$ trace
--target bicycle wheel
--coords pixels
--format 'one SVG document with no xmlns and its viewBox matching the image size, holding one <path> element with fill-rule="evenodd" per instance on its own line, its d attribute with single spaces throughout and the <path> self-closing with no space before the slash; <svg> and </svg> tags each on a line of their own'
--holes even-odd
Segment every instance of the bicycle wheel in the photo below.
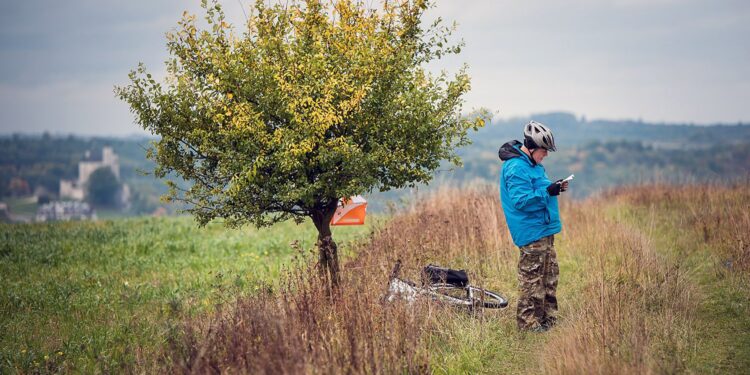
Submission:
<svg viewBox="0 0 750 375">
<path fill-rule="evenodd" d="M 467 286 L 469 293 L 470 298 L 480 305 L 486 308 L 504 308 L 508 306 L 508 300 L 500 294 L 483 289 L 471 286 Z"/>
</svg>

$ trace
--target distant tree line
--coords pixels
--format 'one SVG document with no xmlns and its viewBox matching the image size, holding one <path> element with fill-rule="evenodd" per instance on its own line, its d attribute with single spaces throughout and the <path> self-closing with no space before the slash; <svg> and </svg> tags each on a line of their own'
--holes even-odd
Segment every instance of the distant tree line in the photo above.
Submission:
<svg viewBox="0 0 750 375">
<path fill-rule="evenodd" d="M 742 124 L 706 126 L 649 124 L 637 121 L 622 121 L 588 120 L 566 113 L 552 113 L 523 118 L 494 121 L 471 136 L 474 143 L 458 150 L 464 165 L 460 168 L 446 166 L 438 169 L 436 183 L 448 181 L 459 184 L 477 179 L 495 183 L 500 166 L 496 151 L 504 142 L 520 138 L 521 125 L 532 118 L 549 124 L 554 130 L 559 150 L 544 162 L 550 177 L 560 178 L 576 173 L 575 187 L 571 192 L 579 198 L 610 186 L 652 181 L 673 182 L 720 182 L 746 178 L 750 173 L 750 126 Z M 131 186 L 133 213 L 149 212 L 159 205 L 159 196 L 167 192 L 163 182 L 149 175 L 142 175 L 139 171 L 152 171 L 155 165 L 144 156 L 151 140 L 147 138 L 90 138 L 74 136 L 30 135 L 0 136 L 0 197 L 32 194 L 39 186 L 56 195 L 59 188 L 59 179 L 77 179 L 77 164 L 88 150 L 97 150 L 106 145 L 112 146 L 120 159 L 121 180 Z"/>
<path fill-rule="evenodd" d="M 611 186 L 656 182 L 671 183 L 728 183 L 747 180 L 750 175 L 750 139 L 742 143 L 720 144 L 712 144 L 702 148 L 688 145 L 682 149 L 660 148 L 642 141 L 617 140 L 605 141 L 596 141 L 566 146 L 558 146 L 558 150 L 545 160 L 544 165 L 551 179 L 563 178 L 574 172 L 576 176 L 570 195 L 581 198 Z M 456 183 L 478 179 L 494 183 L 498 181 L 501 164 L 494 149 L 482 150 L 465 150 L 463 168 L 444 173 L 443 180 Z"/>
<path fill-rule="evenodd" d="M 31 135 L 15 134 L 7 136 L 0 136 L 0 198 L 12 196 L 24 196 L 32 194 L 42 187 L 50 196 L 55 197 L 59 194 L 59 183 L 61 179 L 74 180 L 78 178 L 78 163 L 84 158 L 86 151 L 99 151 L 105 146 L 111 146 L 119 156 L 121 181 L 128 184 L 131 189 L 131 212 L 136 213 L 150 212 L 160 205 L 159 196 L 167 190 L 163 182 L 143 173 L 153 170 L 153 163 L 144 156 L 151 139 L 145 137 L 137 138 L 118 138 L 67 136 L 57 136 L 46 133 L 42 135 Z M 106 181 L 106 176 L 97 176 L 106 172 L 97 172 L 94 184 L 95 195 L 90 198 L 102 203 L 112 203 L 110 193 L 113 188 L 112 183 Z"/>
</svg>

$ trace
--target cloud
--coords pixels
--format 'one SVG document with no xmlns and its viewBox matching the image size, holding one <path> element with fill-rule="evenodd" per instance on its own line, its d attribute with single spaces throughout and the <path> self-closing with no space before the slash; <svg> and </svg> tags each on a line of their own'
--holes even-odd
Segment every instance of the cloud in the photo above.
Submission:
<svg viewBox="0 0 750 375">
<path fill-rule="evenodd" d="M 73 81 L 66 81 L 34 86 L 0 85 L 0 99 L 3 109 L 0 115 L 0 133 L 22 132 L 39 133 L 46 131 L 57 134 L 77 133 L 91 135 L 118 135 L 147 134 L 133 123 L 132 118 L 126 105 L 114 97 L 112 84 L 106 83 L 88 83 Z"/>
<path fill-rule="evenodd" d="M 441 8 L 432 11 L 459 22 L 457 34 L 463 37 L 466 47 L 461 56 L 436 64 L 439 68 L 455 67 L 462 62 L 469 63 L 473 91 L 467 96 L 468 104 L 499 109 L 502 116 L 520 115 L 538 111 L 566 109 L 594 117 L 642 117 L 655 120 L 695 122 L 734 121 L 750 118 L 750 109 L 738 101 L 750 80 L 750 46 L 742 36 L 750 34 L 750 3 L 736 1 L 717 3 L 697 1 L 630 1 L 556 0 L 523 2 L 478 0 L 478 1 L 441 3 Z"/>
<path fill-rule="evenodd" d="M 549 0 L 541 1 L 487 0 L 456 1 L 440 0 L 428 16 L 459 22 L 456 37 L 466 41 L 463 53 L 435 64 L 433 68 L 454 71 L 463 63 L 469 63 L 473 91 L 467 96 L 467 108 L 485 106 L 509 116 L 549 110 L 570 110 L 592 117 L 642 117 L 647 120 L 714 122 L 750 120 L 750 108 L 743 102 L 750 84 L 750 46 L 745 37 L 750 34 L 750 2 L 737 0 L 714 2 L 695 0 Z M 142 61 L 152 73 L 163 72 L 166 54 L 164 33 L 175 27 L 184 9 L 200 15 L 199 0 L 119 1 L 74 0 L 55 2 L 31 0 L 0 2 L 0 131 L 34 130 L 71 131 L 91 133 L 127 134 L 138 131 L 124 103 L 113 97 L 112 85 L 125 83 L 128 71 Z M 238 1 L 223 1 L 229 21 L 239 26 L 245 20 Z"/>
</svg>

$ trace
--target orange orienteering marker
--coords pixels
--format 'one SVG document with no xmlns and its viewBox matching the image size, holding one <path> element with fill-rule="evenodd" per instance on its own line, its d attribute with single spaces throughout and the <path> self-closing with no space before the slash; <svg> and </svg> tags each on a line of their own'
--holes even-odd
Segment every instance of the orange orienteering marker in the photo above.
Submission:
<svg viewBox="0 0 750 375">
<path fill-rule="evenodd" d="M 342 198 L 339 202 L 338 206 L 331 220 L 331 225 L 363 225 L 365 221 L 367 202 L 363 197 L 358 195 L 350 198 Z"/>
</svg>

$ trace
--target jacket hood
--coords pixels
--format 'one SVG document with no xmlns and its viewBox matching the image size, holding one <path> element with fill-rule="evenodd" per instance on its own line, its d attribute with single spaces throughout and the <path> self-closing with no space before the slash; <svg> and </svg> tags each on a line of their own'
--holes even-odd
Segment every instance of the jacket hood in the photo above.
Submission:
<svg viewBox="0 0 750 375">
<path fill-rule="evenodd" d="M 498 153 L 499 158 L 503 161 L 506 161 L 513 158 L 521 157 L 521 151 L 517 148 L 521 146 L 521 142 L 517 141 L 518 140 L 513 140 L 502 145 L 499 150 Z"/>
<path fill-rule="evenodd" d="M 524 154 L 520 150 L 522 143 L 516 140 L 514 140 L 504 144 L 499 150 L 498 153 L 499 157 L 502 161 L 506 161 L 518 157 L 522 157 L 529 163 L 533 166 L 535 166 L 538 164 L 532 158 Z"/>
</svg>

